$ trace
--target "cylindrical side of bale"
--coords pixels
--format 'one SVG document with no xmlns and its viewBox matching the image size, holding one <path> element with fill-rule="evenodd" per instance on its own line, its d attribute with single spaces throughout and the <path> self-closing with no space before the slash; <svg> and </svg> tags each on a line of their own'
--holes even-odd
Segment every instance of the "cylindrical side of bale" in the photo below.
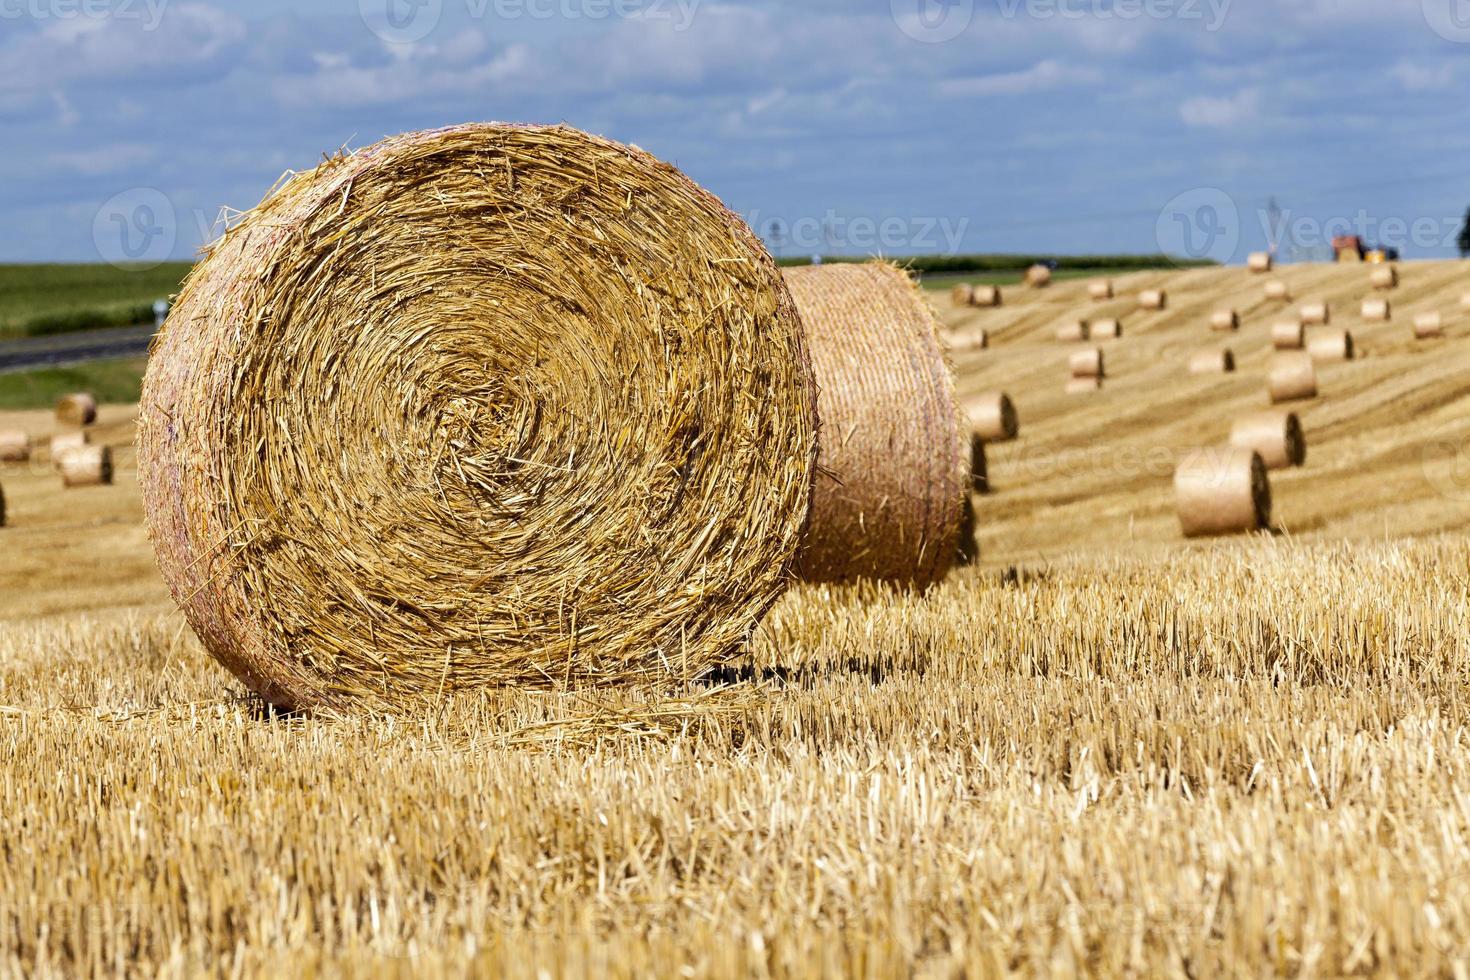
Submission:
<svg viewBox="0 0 1470 980">
<path fill-rule="evenodd" d="M 1210 325 L 1213 330 L 1220 331 L 1234 331 L 1239 329 L 1240 321 L 1238 313 L 1232 309 L 1221 309 L 1213 312 L 1210 319 Z"/>
<path fill-rule="evenodd" d="M 1235 360 L 1232 351 L 1228 348 L 1214 350 L 1205 350 L 1197 352 L 1191 356 L 1189 363 L 1189 372 L 1196 375 L 1203 374 L 1230 373 L 1235 371 Z"/>
<path fill-rule="evenodd" d="M 1211 536 L 1256 531 L 1270 526 L 1271 494 L 1266 467 L 1260 456 L 1250 449 L 1222 448 L 1198 449 L 1186 455 L 1176 469 L 1174 480 L 1177 510 L 1183 534 L 1187 537 Z"/>
<path fill-rule="evenodd" d="M 1103 380 L 1099 377 L 1074 377 L 1069 379 L 1064 389 L 1066 394 L 1080 394 L 1098 391 L 1102 388 Z"/>
<path fill-rule="evenodd" d="M 1090 322 L 1085 320 L 1077 320 L 1062 325 L 1056 329 L 1055 334 L 1057 340 L 1061 342 L 1076 342 L 1089 340 L 1090 334 Z"/>
<path fill-rule="evenodd" d="M 1270 253 L 1266 252 L 1254 252 L 1249 254 L 1247 261 L 1247 265 L 1250 271 L 1257 273 L 1263 273 L 1271 271 L 1273 264 L 1273 259 Z"/>
<path fill-rule="evenodd" d="M 1313 334 L 1308 341 L 1307 350 L 1314 361 L 1323 362 L 1351 361 L 1356 354 L 1352 334 L 1345 330 L 1334 330 L 1327 332 Z"/>
<path fill-rule="evenodd" d="M 1115 318 L 1105 318 L 1091 321 L 1089 325 L 1089 336 L 1093 339 L 1120 339 L 1123 333 L 1121 321 Z"/>
<path fill-rule="evenodd" d="M 971 489 L 978 494 L 988 494 L 990 490 L 985 440 L 975 433 L 971 439 L 970 473 Z"/>
<path fill-rule="evenodd" d="M 0 432 L 0 462 L 24 462 L 30 458 L 31 442 L 29 435 L 25 432 L 20 430 L 5 430 Z"/>
<path fill-rule="evenodd" d="M 1162 289 L 1149 289 L 1139 293 L 1139 304 L 1143 309 L 1154 310 L 1164 310 L 1167 305 L 1167 292 Z"/>
<path fill-rule="evenodd" d="M 890 580 L 923 588 L 942 578 L 955 562 L 968 483 L 970 437 L 964 426 L 938 336 L 938 325 L 921 292 L 901 269 L 883 262 L 788 269 L 785 275 L 806 331 L 819 392 L 819 411 L 824 433 L 811 524 L 797 570 L 803 578 L 815 581 Z"/>
<path fill-rule="evenodd" d="M 949 343 L 952 350 L 958 352 L 970 352 L 983 350 L 988 348 L 988 334 L 985 330 L 972 328 L 955 332 L 949 335 Z"/>
<path fill-rule="evenodd" d="M 1315 363 L 1311 355 L 1305 351 L 1288 351 L 1275 354 L 1270 364 L 1268 376 L 1268 390 L 1272 403 L 1315 398 L 1318 392 Z"/>
<path fill-rule="evenodd" d="M 1443 319 L 1441 313 L 1437 311 L 1431 311 L 1418 314 L 1414 319 L 1414 336 L 1419 339 L 1428 339 L 1443 336 Z M 0 437 L 0 445 L 3 445 L 3 437 Z"/>
<path fill-rule="evenodd" d="M 1306 444 L 1299 418 L 1295 412 L 1283 411 L 1270 411 L 1252 414 L 1239 418 L 1232 426 L 1230 440 L 1232 446 L 1253 451 L 1260 455 L 1269 470 L 1303 465 L 1306 458 Z"/>
<path fill-rule="evenodd" d="M 1114 288 L 1112 280 L 1108 279 L 1099 279 L 1089 282 L 1088 291 L 1090 298 L 1097 301 L 1112 299 L 1114 295 Z"/>
<path fill-rule="evenodd" d="M 1002 442 L 1016 439 L 1019 429 L 1018 415 L 1010 397 L 1002 392 L 985 392 L 962 399 L 961 406 L 968 421 L 972 433 L 987 442 Z"/>
<path fill-rule="evenodd" d="M 1295 350 L 1302 349 L 1305 344 L 1306 333 L 1304 325 L 1299 318 L 1274 322 L 1271 328 L 1271 339 L 1273 348 L 1280 350 Z"/>
<path fill-rule="evenodd" d="M 1076 352 L 1069 357 L 1069 365 L 1070 373 L 1073 378 L 1101 378 L 1105 376 L 1103 351 L 1098 348 L 1092 348 Z"/>
<path fill-rule="evenodd" d="M 787 585 L 809 521 L 818 453 L 817 388 L 800 319 L 777 265 L 744 222 L 673 167 L 640 150 L 564 127 L 475 123 L 397 136 L 294 174 L 213 244 L 190 273 L 150 355 L 139 414 L 138 469 L 147 523 L 163 577 L 207 651 L 270 703 L 287 708 L 415 705 L 486 688 L 683 682 L 736 655 Z M 840 418 L 828 433 L 834 443 L 845 437 Z"/>
<path fill-rule="evenodd" d="M 71 393 L 60 398 L 56 405 L 56 419 L 63 424 L 81 426 L 89 425 L 97 420 L 97 405 L 94 397 L 88 393 Z"/>
<path fill-rule="evenodd" d="M 1391 317 L 1391 305 L 1389 300 L 1381 298 L 1370 298 L 1363 301 L 1361 311 L 1362 319 L 1370 321 L 1389 321 Z"/>
<path fill-rule="evenodd" d="M 967 283 L 957 283 L 951 287 L 950 295 L 953 304 L 957 306 L 967 306 L 972 304 L 975 292 L 975 287 Z"/>
<path fill-rule="evenodd" d="M 59 465 L 60 456 L 73 449 L 85 447 L 90 444 L 90 435 L 85 431 L 74 431 L 56 434 L 52 437 L 49 444 L 49 452 L 53 466 Z"/>
<path fill-rule="evenodd" d="M 999 307 L 1004 303 L 1000 286 L 988 284 L 981 284 L 973 287 L 970 298 L 970 303 L 977 307 Z"/>
<path fill-rule="evenodd" d="M 1264 289 L 1265 296 L 1268 300 L 1279 301 L 1289 301 L 1291 297 L 1289 288 L 1285 282 L 1278 280 L 1273 280 L 1266 283 Z"/>
<path fill-rule="evenodd" d="M 1033 288 L 1040 288 L 1046 286 L 1051 282 L 1052 272 L 1051 268 L 1043 264 L 1034 264 L 1028 268 L 1025 274 L 1026 285 Z"/>
<path fill-rule="evenodd" d="M 1302 305 L 1299 311 L 1300 317 L 1303 323 L 1311 325 L 1327 325 L 1330 321 L 1330 305 L 1324 302 L 1315 302 Z"/>
<path fill-rule="evenodd" d="M 113 461 L 110 447 L 99 445 L 87 445 L 66 449 L 56 461 L 65 487 L 73 487 L 110 484 L 113 478 Z"/>
<path fill-rule="evenodd" d="M 1373 269 L 1370 275 L 1370 281 L 1373 288 L 1382 290 L 1395 288 L 1398 284 L 1398 275 L 1396 267 L 1389 265 L 1381 265 Z"/>
</svg>

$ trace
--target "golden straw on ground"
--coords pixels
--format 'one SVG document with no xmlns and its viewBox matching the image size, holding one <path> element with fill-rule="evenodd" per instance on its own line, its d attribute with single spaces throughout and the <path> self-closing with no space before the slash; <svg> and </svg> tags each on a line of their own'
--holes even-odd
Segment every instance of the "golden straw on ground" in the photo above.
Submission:
<svg viewBox="0 0 1470 980">
<path fill-rule="evenodd" d="M 1256 531 L 1270 526 L 1271 494 L 1265 463 L 1253 450 L 1221 447 L 1196 450 L 1187 454 L 1177 466 L 1174 479 L 1177 511 L 1183 533 L 1187 537 L 1218 535 Z"/>
<path fill-rule="evenodd" d="M 1101 377 L 1092 377 L 1073 377 L 1069 379 L 1063 391 L 1068 394 L 1080 394 L 1094 392 L 1100 390 L 1104 384 Z"/>
</svg>

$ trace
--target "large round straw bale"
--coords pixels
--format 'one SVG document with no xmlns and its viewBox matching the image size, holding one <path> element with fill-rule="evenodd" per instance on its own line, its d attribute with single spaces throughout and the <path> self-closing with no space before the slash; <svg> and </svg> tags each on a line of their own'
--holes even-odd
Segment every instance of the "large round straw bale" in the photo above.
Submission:
<svg viewBox="0 0 1470 980">
<path fill-rule="evenodd" d="M 1013 403 L 1009 396 L 1002 392 L 985 392 L 964 398 L 961 402 L 962 409 L 967 419 L 972 433 L 986 442 L 1002 442 L 1016 439 L 1019 429 L 1019 419 Z"/>
<path fill-rule="evenodd" d="M 1038 263 L 1031 266 L 1025 272 L 1025 284 L 1032 288 L 1040 288 L 1049 285 L 1052 277 L 1052 269 L 1046 265 Z"/>
<path fill-rule="evenodd" d="M 1069 379 L 1064 389 L 1066 394 L 1080 394 L 1094 392 L 1100 390 L 1104 384 L 1101 377 L 1074 377 Z"/>
<path fill-rule="evenodd" d="M 957 306 L 966 306 L 971 304 L 974 296 L 975 289 L 973 285 L 966 283 L 956 283 L 952 287 L 950 292 L 952 303 Z"/>
<path fill-rule="evenodd" d="M 1097 301 L 1112 299 L 1114 295 L 1114 287 L 1111 279 L 1097 279 L 1089 282 L 1088 291 L 1090 298 Z"/>
<path fill-rule="evenodd" d="M 957 352 L 971 352 L 987 349 L 989 345 L 988 332 L 982 329 L 973 328 L 954 332 L 948 336 L 951 349 Z"/>
<path fill-rule="evenodd" d="M 1361 318 L 1369 321 L 1389 321 L 1391 317 L 1391 305 L 1389 300 L 1381 298 L 1370 298 L 1364 300 L 1361 307 Z"/>
<path fill-rule="evenodd" d="M 24 462 L 30 458 L 31 442 L 29 435 L 25 432 L 20 430 L 5 430 L 0 432 L 0 462 Z"/>
<path fill-rule="evenodd" d="M 988 494 L 990 490 L 985 440 L 977 434 L 971 437 L 970 477 L 971 481 L 971 489 L 978 494 Z"/>
<path fill-rule="evenodd" d="M 90 435 L 85 431 L 73 431 L 54 435 L 50 440 L 49 449 L 50 455 L 53 465 L 58 465 L 62 455 L 70 450 L 87 446 L 90 442 Z"/>
<path fill-rule="evenodd" d="M 63 424 L 81 426 L 89 425 L 97 420 L 97 405 L 95 399 L 90 393 L 69 393 L 58 400 L 55 411 L 57 420 Z"/>
<path fill-rule="evenodd" d="M 1090 321 L 1089 328 L 1089 336 L 1094 339 L 1121 339 L 1123 332 L 1121 321 L 1115 318 L 1104 318 Z"/>
<path fill-rule="evenodd" d="M 1260 455 L 1268 469 L 1302 466 L 1306 457 L 1306 445 L 1300 421 L 1296 413 L 1287 411 L 1266 411 L 1241 417 L 1233 424 L 1230 439 L 1231 445 L 1237 448 L 1252 450 Z"/>
<path fill-rule="evenodd" d="M 970 444 L 939 340 L 937 323 L 921 292 L 900 268 L 877 262 L 788 269 L 786 278 L 808 337 L 824 434 L 809 533 L 797 569 L 804 579 L 822 581 L 884 579 L 924 587 L 944 577 L 957 557 L 970 469 Z"/>
<path fill-rule="evenodd" d="M 1064 324 L 1058 327 L 1055 332 L 1056 339 L 1061 342 L 1073 342 L 1086 341 L 1090 335 L 1090 323 L 1086 320 L 1076 320 Z"/>
<path fill-rule="evenodd" d="M 453 691 L 511 684 L 545 686 L 690 677 L 737 651 L 787 584 L 808 521 L 817 454 L 816 389 L 799 319 L 778 269 L 750 230 L 711 195 L 645 152 L 566 128 L 472 124 L 394 137 L 293 176 L 218 241 L 190 274 L 150 356 L 139 417 L 138 464 L 147 521 L 163 576 L 207 650 L 268 701 L 281 706 L 427 703 Z"/>
<path fill-rule="evenodd" d="M 1001 290 L 999 286 L 991 284 L 980 284 L 973 287 L 970 301 L 972 305 L 979 307 L 1000 307 L 1003 302 Z"/>
<path fill-rule="evenodd" d="M 1274 322 L 1271 328 L 1272 347 L 1279 350 L 1292 350 L 1304 348 L 1306 334 L 1304 325 L 1299 318 L 1293 318 Z"/>
<path fill-rule="evenodd" d="M 1151 310 L 1164 310 L 1167 305 L 1167 292 L 1163 289 L 1149 289 L 1139 293 L 1139 304 L 1141 308 Z"/>
<path fill-rule="evenodd" d="M 1352 334 L 1344 329 L 1312 334 L 1308 342 L 1307 349 L 1312 359 L 1319 362 L 1332 362 L 1352 360 L 1356 354 Z"/>
<path fill-rule="evenodd" d="M 1314 358 L 1306 351 L 1286 351 L 1275 354 L 1270 364 L 1268 376 L 1268 389 L 1271 401 L 1275 403 L 1297 400 L 1315 398 L 1318 392 Z"/>
<path fill-rule="evenodd" d="M 1233 352 L 1228 348 L 1201 350 L 1190 357 L 1189 372 L 1196 375 L 1203 374 L 1228 373 L 1234 372 L 1236 367 Z"/>
<path fill-rule="evenodd" d="M 1247 262 L 1247 266 L 1250 271 L 1256 273 L 1265 273 L 1270 271 L 1273 267 L 1273 258 L 1269 252 L 1253 252 L 1248 255 Z"/>
<path fill-rule="evenodd" d="M 110 447 L 99 445 L 86 445 L 66 449 L 56 461 L 65 487 L 72 487 L 111 484 L 113 477 L 113 461 Z"/>
<path fill-rule="evenodd" d="M 1314 325 L 1325 325 L 1330 323 L 1330 306 L 1325 302 L 1304 303 L 1298 311 L 1303 324 Z"/>
<path fill-rule="evenodd" d="M 1240 328 L 1240 319 L 1238 313 L 1233 309 L 1221 309 L 1213 312 L 1210 319 L 1211 329 L 1218 331 L 1234 331 Z"/>
<path fill-rule="evenodd" d="M 1291 297 L 1290 291 L 1288 286 L 1284 281 L 1278 280 L 1271 280 L 1266 283 L 1264 289 L 1265 296 L 1268 300 L 1281 301 L 1289 301 Z"/>
<path fill-rule="evenodd" d="M 1253 450 L 1221 447 L 1196 450 L 1183 457 L 1176 470 L 1174 480 L 1178 515 L 1184 536 L 1191 537 L 1249 532 L 1269 527 L 1271 511 L 1271 496 L 1266 467 L 1260 456 Z"/>
<path fill-rule="evenodd" d="M 1398 286 L 1398 275 L 1396 267 L 1392 265 L 1379 265 L 1373 269 L 1370 275 L 1370 281 L 1372 288 L 1380 290 L 1392 289 Z"/>
<path fill-rule="evenodd" d="M 1417 339 L 1429 339 L 1443 336 L 1443 317 L 1439 311 L 1428 311 L 1416 315 L 1413 322 L 1414 334 Z M 0 437 L 0 443 L 3 443 L 3 437 Z"/>
<path fill-rule="evenodd" d="M 1091 348 L 1073 353 L 1069 359 L 1069 367 L 1071 376 L 1075 378 L 1101 378 L 1105 376 L 1103 351 L 1099 348 Z"/>
</svg>

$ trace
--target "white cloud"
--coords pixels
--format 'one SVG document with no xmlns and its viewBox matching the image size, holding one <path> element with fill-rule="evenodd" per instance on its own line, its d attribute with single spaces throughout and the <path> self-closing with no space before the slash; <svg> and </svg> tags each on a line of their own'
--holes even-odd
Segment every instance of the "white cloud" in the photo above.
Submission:
<svg viewBox="0 0 1470 980">
<path fill-rule="evenodd" d="M 1456 72 L 1454 63 L 1444 62 L 1431 67 L 1421 62 L 1403 60 L 1389 69 L 1388 74 L 1398 80 L 1403 89 L 1410 92 L 1440 91 L 1450 88 L 1454 81 Z"/>
<path fill-rule="evenodd" d="M 1026 94 L 1051 90 L 1071 85 L 1092 83 L 1100 80 L 1100 74 L 1094 69 L 1064 64 L 1054 59 L 1046 59 L 1026 69 L 1007 73 L 947 80 L 939 83 L 940 94 L 951 97 Z"/>
<path fill-rule="evenodd" d="M 1187 99 L 1180 105 L 1180 116 L 1186 125 L 1207 128 L 1226 128 L 1241 125 L 1257 118 L 1261 103 L 1260 90 L 1249 88 L 1227 97 L 1200 96 Z"/>
<path fill-rule="evenodd" d="M 53 165 L 84 176 L 101 176 L 124 172 L 130 168 L 151 162 L 158 156 L 156 148 L 134 143 L 120 143 L 110 145 L 89 147 L 85 150 L 54 152 L 48 156 Z"/>
</svg>

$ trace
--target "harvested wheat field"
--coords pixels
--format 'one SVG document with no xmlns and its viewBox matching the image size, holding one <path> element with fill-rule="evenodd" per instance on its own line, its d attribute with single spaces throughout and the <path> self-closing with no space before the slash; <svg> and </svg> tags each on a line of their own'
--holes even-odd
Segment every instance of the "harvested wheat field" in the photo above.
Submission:
<svg viewBox="0 0 1470 980">
<path fill-rule="evenodd" d="M 987 445 L 992 495 L 974 497 L 980 558 L 921 595 L 875 586 L 798 586 L 779 602 L 742 659 L 688 686 L 458 692 L 415 714 L 270 714 L 208 657 L 169 599 L 142 532 L 131 406 L 102 404 L 91 441 L 113 447 L 114 484 L 63 489 L 44 448 L 0 470 L 9 512 L 0 542 L 0 744 L 10 760 L 0 783 L 0 973 L 275 974 L 742 975 L 1457 975 L 1470 966 L 1470 650 L 1470 489 L 1457 452 L 1470 427 L 1470 315 L 1459 309 L 1470 263 L 1401 263 L 1397 322 L 1368 324 L 1341 312 L 1359 358 L 1318 365 L 1319 397 L 1292 404 L 1311 448 L 1303 467 L 1271 471 L 1273 534 L 1184 542 L 1174 507 L 1173 465 L 1190 448 L 1227 445 L 1236 418 L 1266 410 L 1272 322 L 1286 312 L 1245 268 L 1120 275 L 1113 300 L 1091 300 L 1084 279 L 1021 292 L 994 309 L 937 303 L 946 325 L 989 330 L 990 349 L 956 354 L 959 396 L 1006 391 L 1022 420 L 1017 440 Z M 1062 392 L 1071 347 L 1054 340 L 1057 325 L 1083 317 L 1127 316 L 1128 332 L 1107 347 L 1108 386 L 1081 400 Z M 1355 312 L 1369 289 L 1361 268 L 1278 266 L 1294 298 Z M 1240 312 L 1233 374 L 1190 375 L 1189 358 L 1213 344 L 1208 315 L 1223 306 Z M 50 410 L 0 415 L 42 448 L 59 428 Z M 1415 340 L 1414 315 L 1442 310 L 1444 337 Z M 1167 289 L 1167 310 L 1137 309 L 1144 288 Z"/>
</svg>

